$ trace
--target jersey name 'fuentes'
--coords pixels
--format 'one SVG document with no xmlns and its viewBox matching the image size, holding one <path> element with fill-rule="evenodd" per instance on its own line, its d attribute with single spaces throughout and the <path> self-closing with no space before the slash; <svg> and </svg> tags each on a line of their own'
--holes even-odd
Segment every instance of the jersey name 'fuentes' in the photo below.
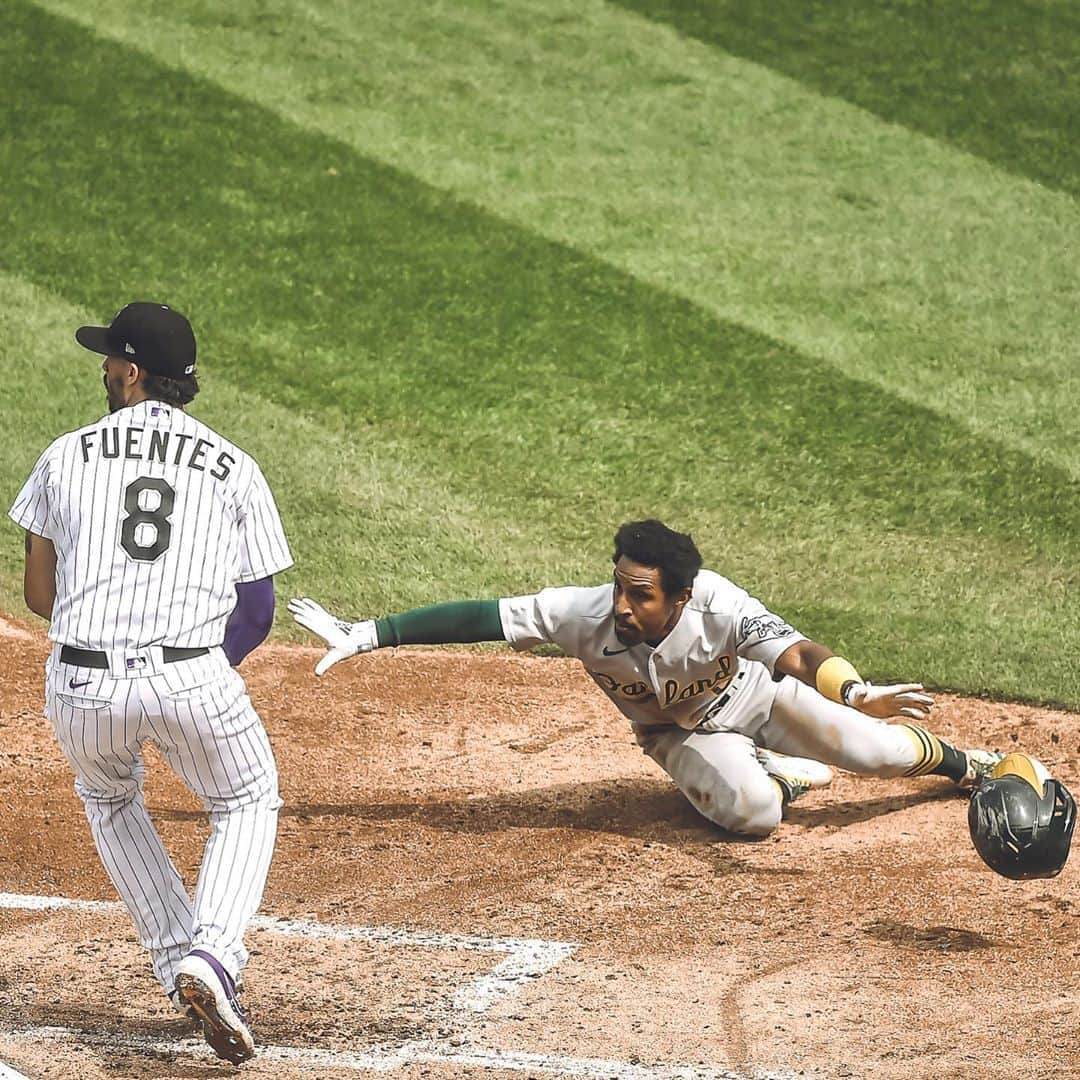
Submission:
<svg viewBox="0 0 1080 1080">
<path fill-rule="evenodd" d="M 159 643 L 183 647 L 213 647 L 223 643 L 225 627 L 236 600 L 235 583 L 269 577 L 291 566 L 292 560 L 272 494 L 256 462 L 247 453 L 181 409 L 150 400 L 120 410 L 84 428 L 59 437 L 43 453 L 9 514 L 23 528 L 52 541 L 57 555 L 57 596 L 49 632 L 52 640 L 87 649 L 131 649 Z"/>
<path fill-rule="evenodd" d="M 236 456 L 220 447 L 221 439 L 201 438 L 190 432 L 174 432 L 156 427 L 149 429 L 133 426 L 122 429 L 115 426 L 108 426 L 98 429 L 85 430 L 78 434 L 83 463 L 88 465 L 94 455 L 105 460 L 120 458 L 180 466 L 199 471 L 208 471 L 210 476 L 217 480 L 225 480 L 236 462 Z"/>
</svg>

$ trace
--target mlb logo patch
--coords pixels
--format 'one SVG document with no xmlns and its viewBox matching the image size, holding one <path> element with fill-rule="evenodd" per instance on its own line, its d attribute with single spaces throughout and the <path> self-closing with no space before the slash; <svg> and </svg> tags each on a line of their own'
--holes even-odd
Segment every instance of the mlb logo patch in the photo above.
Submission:
<svg viewBox="0 0 1080 1080">
<path fill-rule="evenodd" d="M 145 666 L 147 662 L 147 658 L 142 656 L 138 656 L 134 657 L 130 657 L 126 659 L 126 666 L 128 670 L 133 670 Z"/>
</svg>

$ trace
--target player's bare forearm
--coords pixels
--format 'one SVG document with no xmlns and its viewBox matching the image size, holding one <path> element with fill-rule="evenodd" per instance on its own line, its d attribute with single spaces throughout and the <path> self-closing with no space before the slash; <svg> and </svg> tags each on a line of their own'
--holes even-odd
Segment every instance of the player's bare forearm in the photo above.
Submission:
<svg viewBox="0 0 1080 1080">
<path fill-rule="evenodd" d="M 56 553 L 52 542 L 46 538 L 27 531 L 25 541 L 24 598 L 28 608 L 34 613 L 45 619 L 51 619 L 56 593 Z"/>
<path fill-rule="evenodd" d="M 776 661 L 775 670 L 798 679 L 814 687 L 825 696 L 878 719 L 902 716 L 921 721 L 926 720 L 933 705 L 933 698 L 923 692 L 923 685 L 918 683 L 877 686 L 863 680 L 849 661 L 832 653 L 828 648 L 812 641 L 804 640 L 790 647 Z"/>
<path fill-rule="evenodd" d="M 832 650 L 811 640 L 803 640 L 789 647 L 775 662 L 775 670 L 782 674 L 791 676 L 811 686 L 815 686 L 817 673 L 822 663 L 833 656 Z"/>
</svg>

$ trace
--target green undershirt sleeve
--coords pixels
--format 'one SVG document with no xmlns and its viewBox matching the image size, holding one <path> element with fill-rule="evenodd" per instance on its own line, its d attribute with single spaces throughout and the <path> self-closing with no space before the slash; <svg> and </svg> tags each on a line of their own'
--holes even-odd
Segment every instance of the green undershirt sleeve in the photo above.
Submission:
<svg viewBox="0 0 1080 1080">
<path fill-rule="evenodd" d="M 500 617 L 498 600 L 472 600 L 442 603 L 414 609 L 375 620 L 379 647 L 421 644 L 473 643 L 505 640 Z"/>
</svg>

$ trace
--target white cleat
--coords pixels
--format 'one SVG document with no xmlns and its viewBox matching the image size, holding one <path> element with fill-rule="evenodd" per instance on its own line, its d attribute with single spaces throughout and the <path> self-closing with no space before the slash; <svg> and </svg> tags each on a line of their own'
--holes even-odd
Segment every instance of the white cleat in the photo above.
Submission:
<svg viewBox="0 0 1080 1080">
<path fill-rule="evenodd" d="M 757 758 L 763 769 L 774 779 L 781 783 L 787 793 L 786 802 L 790 803 L 810 789 L 825 788 L 831 784 L 833 777 L 832 769 L 827 765 L 815 760 L 784 755 L 761 747 L 755 749 Z"/>
<path fill-rule="evenodd" d="M 976 748 L 962 751 L 967 759 L 968 765 L 967 771 L 962 779 L 957 782 L 963 790 L 972 791 L 979 787 L 985 780 L 989 778 L 995 767 L 1003 760 L 1005 755 L 999 752 Z"/>
<path fill-rule="evenodd" d="M 193 950 L 177 964 L 176 993 L 183 1005 L 191 1009 L 202 1026 L 204 1039 L 220 1058 L 238 1064 L 254 1057 L 254 1043 L 246 1015 L 240 1004 L 235 983 L 216 958 L 202 950 Z"/>
</svg>

